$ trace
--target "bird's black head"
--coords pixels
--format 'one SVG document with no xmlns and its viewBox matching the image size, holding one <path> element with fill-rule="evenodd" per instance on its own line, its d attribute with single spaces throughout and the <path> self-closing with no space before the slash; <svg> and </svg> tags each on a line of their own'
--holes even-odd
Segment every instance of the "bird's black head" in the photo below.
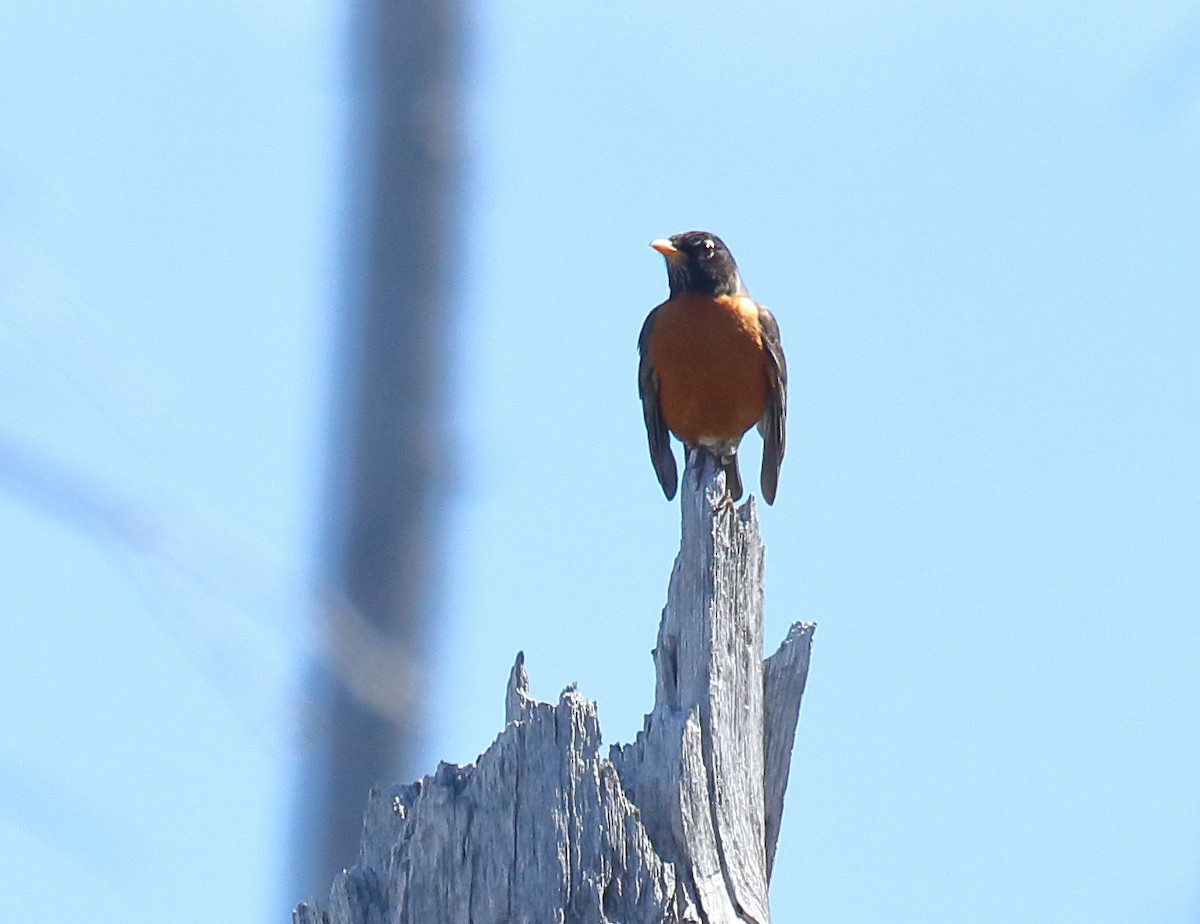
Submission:
<svg viewBox="0 0 1200 924">
<path fill-rule="evenodd" d="M 747 294 L 735 261 L 727 246 L 716 236 L 708 232 L 690 231 L 653 241 L 650 245 L 666 258 L 671 297 L 687 294 L 726 295 Z"/>
</svg>

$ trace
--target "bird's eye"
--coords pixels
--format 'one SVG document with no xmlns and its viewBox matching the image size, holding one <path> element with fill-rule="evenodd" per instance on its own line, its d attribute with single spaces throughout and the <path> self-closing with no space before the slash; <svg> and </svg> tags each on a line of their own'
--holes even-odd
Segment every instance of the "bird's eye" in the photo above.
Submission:
<svg viewBox="0 0 1200 924">
<path fill-rule="evenodd" d="M 706 238 L 703 243 L 704 247 L 709 250 L 713 250 L 715 247 L 714 241 L 710 238 Z"/>
</svg>

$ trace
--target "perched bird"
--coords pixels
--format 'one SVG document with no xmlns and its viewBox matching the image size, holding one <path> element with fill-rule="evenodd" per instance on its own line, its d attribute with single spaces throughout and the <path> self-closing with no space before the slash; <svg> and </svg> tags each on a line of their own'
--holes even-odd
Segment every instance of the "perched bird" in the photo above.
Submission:
<svg viewBox="0 0 1200 924">
<path fill-rule="evenodd" d="M 676 494 L 678 477 L 668 431 L 684 442 L 686 452 L 701 447 L 716 458 L 726 474 L 726 488 L 734 501 L 743 495 L 736 451 L 746 431 L 756 424 L 764 440 L 761 473 L 762 498 L 773 504 L 785 447 L 787 370 L 777 322 L 769 311 L 750 298 L 731 253 L 722 241 L 712 233 L 692 231 L 653 241 L 650 246 L 665 256 L 670 297 L 648 314 L 639 336 L 639 388 L 652 463 L 668 501 Z"/>
</svg>

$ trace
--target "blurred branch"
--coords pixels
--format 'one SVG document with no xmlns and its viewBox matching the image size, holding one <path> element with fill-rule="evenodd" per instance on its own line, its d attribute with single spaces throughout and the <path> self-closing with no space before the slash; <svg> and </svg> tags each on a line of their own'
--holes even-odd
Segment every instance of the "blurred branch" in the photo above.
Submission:
<svg viewBox="0 0 1200 924">
<path fill-rule="evenodd" d="M 282 705 L 295 685 L 296 652 L 316 662 L 333 650 L 334 626 L 341 641 L 341 662 L 324 662 L 325 670 L 338 675 L 357 698 L 382 715 L 408 716 L 412 670 L 395 670 L 408 656 L 330 589 L 314 586 L 227 530 L 156 509 L 130 494 L 109 488 L 79 469 L 56 461 L 0 432 L 0 492 L 55 520 L 93 542 L 97 549 L 127 565 L 123 570 L 149 597 L 165 628 L 172 629 L 209 678 L 226 686 L 231 707 L 275 748 L 294 743 L 296 736 Z M 45 784 L 46 770 L 29 770 L 24 753 L 0 754 L 0 813 L 111 881 L 125 879 L 149 833 L 134 829 L 132 818 L 105 815 L 85 801 L 70 801 L 67 789 Z M 297 611 L 315 614 L 315 632 L 296 633 L 294 623 Z M 310 722 L 306 734 L 323 740 L 330 729 Z"/>
<path fill-rule="evenodd" d="M 341 595 L 328 586 L 315 586 L 284 568 L 273 566 L 267 556 L 228 533 L 152 509 L 137 498 L 109 489 L 81 471 L 26 448 L 0 433 L 0 491 L 26 502 L 94 540 L 105 552 L 122 551 L 158 565 L 157 579 L 168 588 L 166 598 L 160 596 L 158 608 L 194 641 L 198 631 L 206 636 L 205 646 L 218 652 L 209 662 L 210 673 L 230 673 L 229 665 L 240 660 L 234 649 L 244 649 L 260 660 L 265 657 L 263 644 L 244 644 L 252 626 L 258 640 L 269 628 L 266 614 L 276 614 L 273 646 L 285 649 L 289 663 L 298 651 L 340 678 L 347 688 L 367 707 L 396 720 L 408 715 L 412 692 L 407 650 L 383 635 Z M 295 633 L 294 616 L 299 611 L 315 614 L 313 633 Z M 239 612 L 237 629 L 219 618 L 221 610 Z M 309 727 L 308 734 L 325 735 L 323 728 Z M 336 663 L 329 656 L 336 646 L 341 654 Z M 244 674 L 258 673 L 259 665 L 251 665 Z M 144 582 L 151 576 L 139 568 L 138 575 Z M 238 693 L 239 705 L 248 697 Z"/>
<path fill-rule="evenodd" d="M 445 289 L 456 137 L 458 6 L 445 0 L 365 0 L 357 5 L 352 59 L 354 96 L 350 130 L 351 142 L 340 366 L 336 376 L 323 565 L 325 579 L 366 623 L 335 622 L 330 659 L 339 666 L 336 672 L 317 671 L 312 686 L 318 722 L 330 732 L 301 757 L 292 853 L 292 894 L 311 894 L 357 856 L 361 800 L 370 787 L 413 766 L 417 721 L 411 692 L 422 687 L 413 665 L 419 664 L 435 589 L 435 512 L 441 472 L 446 468 L 442 429 L 447 317 Z M 408 694 L 385 705 L 392 693 L 374 685 L 382 677 L 397 678 Z M 358 669 L 369 654 L 369 671 Z"/>
<path fill-rule="evenodd" d="M 1196 11 L 1170 31 L 1158 46 L 1140 62 L 1125 83 L 1121 99 L 1129 122 L 1147 133 L 1154 133 L 1168 128 L 1181 118 L 1196 102 L 1200 94 L 1200 11 Z"/>
</svg>

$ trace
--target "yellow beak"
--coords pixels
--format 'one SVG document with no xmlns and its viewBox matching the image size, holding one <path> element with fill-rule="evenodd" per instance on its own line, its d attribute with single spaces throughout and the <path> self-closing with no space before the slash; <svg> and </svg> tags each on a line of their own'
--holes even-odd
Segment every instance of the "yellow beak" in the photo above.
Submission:
<svg viewBox="0 0 1200 924">
<path fill-rule="evenodd" d="M 657 239 L 651 242 L 650 246 L 661 254 L 669 261 L 675 262 L 681 259 L 683 255 L 681 251 L 670 241 L 666 239 Z"/>
</svg>

